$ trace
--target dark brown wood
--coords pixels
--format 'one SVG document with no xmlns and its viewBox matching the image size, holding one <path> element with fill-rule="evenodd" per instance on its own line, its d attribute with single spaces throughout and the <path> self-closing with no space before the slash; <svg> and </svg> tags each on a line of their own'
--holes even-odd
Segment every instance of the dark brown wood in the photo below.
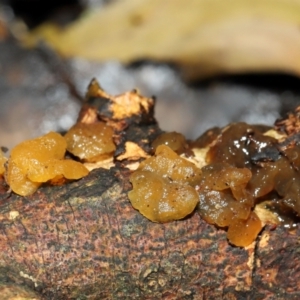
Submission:
<svg viewBox="0 0 300 300">
<path fill-rule="evenodd" d="M 147 220 L 131 207 L 126 194 L 130 187 L 128 179 L 129 171 L 115 168 L 108 171 L 101 169 L 95 170 L 87 177 L 77 182 L 59 187 L 44 187 L 31 197 L 23 198 L 13 194 L 1 203 L 1 231 L 0 235 L 1 263 L 3 269 L 11 280 L 16 280 L 37 290 L 47 299 L 66 299 L 86 296 L 92 299 L 128 298 L 139 299 L 152 299 L 186 297 L 191 299 L 195 296 L 221 297 L 229 293 L 238 295 L 236 288 L 248 291 L 251 287 L 252 268 L 247 265 L 253 249 L 248 251 L 231 247 L 227 242 L 224 232 L 203 222 L 196 213 L 185 220 L 166 224 L 156 224 Z M 12 212 L 18 212 L 19 216 L 11 221 Z"/>
<path fill-rule="evenodd" d="M 225 232 L 205 223 L 196 213 L 184 220 L 165 224 L 159 224 L 150 222 L 133 209 L 127 198 L 127 192 L 130 188 L 128 178 L 129 170 L 113 167 L 111 170 L 98 169 L 82 180 L 58 187 L 43 187 L 31 197 L 20 197 L 13 194 L 7 197 L 1 194 L 1 227 L 0 236 L 2 281 L 24 285 L 38 292 L 43 299 L 211 299 L 296 299 L 300 296 L 299 287 L 300 277 L 299 244 L 299 227 L 292 232 L 282 227 L 271 231 L 269 227 L 264 230 L 254 246 L 244 249 L 231 246 L 227 242 Z"/>
</svg>

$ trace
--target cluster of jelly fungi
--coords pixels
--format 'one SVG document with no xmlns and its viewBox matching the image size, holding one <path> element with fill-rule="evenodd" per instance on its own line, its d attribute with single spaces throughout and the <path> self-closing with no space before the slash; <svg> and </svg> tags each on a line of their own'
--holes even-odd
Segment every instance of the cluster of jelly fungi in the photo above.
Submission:
<svg viewBox="0 0 300 300">
<path fill-rule="evenodd" d="M 112 167 L 116 147 L 114 139 L 115 131 L 122 129 L 125 123 L 123 119 L 127 119 L 147 113 L 152 114 L 152 110 L 154 103 L 154 99 L 141 96 L 136 90 L 115 96 L 111 96 L 101 89 L 100 85 L 96 80 L 92 80 L 88 88 L 86 96 L 86 102 L 81 109 L 77 123 L 63 136 L 58 133 L 52 132 L 40 137 L 23 142 L 12 149 L 8 161 L 0 150 L 0 176 L 4 177 L 11 190 L 17 194 L 27 196 L 32 194 L 44 183 L 61 184 L 68 180 L 80 179 L 88 174 L 90 170 L 101 167 L 108 168 Z M 135 146 L 135 153 L 141 153 L 142 149 L 137 150 Z M 133 155 L 130 153 L 126 153 L 127 158 Z M 120 155 L 118 159 L 123 159 Z"/>
<path fill-rule="evenodd" d="M 229 242 L 237 246 L 246 247 L 254 241 L 268 219 L 263 217 L 258 207 L 263 208 L 274 213 L 270 221 L 292 226 L 300 214 L 300 148 L 298 134 L 299 130 L 292 124 L 298 124 L 299 110 L 274 124 L 276 131 L 264 126 L 252 126 L 245 123 L 235 123 L 223 128 L 212 128 L 194 141 L 187 141 L 182 134 L 175 132 L 162 133 L 152 143 L 152 153 L 147 153 L 134 142 L 126 140 L 124 153 L 115 155 L 116 147 L 114 140 L 115 132 L 125 127 L 123 120 L 146 113 L 153 114 L 153 99 L 143 97 L 134 91 L 117 96 L 110 96 L 101 89 L 97 81 L 93 80 L 90 85 L 86 96 L 88 105 L 81 111 L 78 122 L 63 136 L 55 132 L 51 132 L 41 137 L 23 142 L 11 150 L 8 160 L 0 149 L 0 175 L 4 177 L 11 190 L 19 195 L 26 196 L 35 192 L 43 182 L 62 182 L 81 178 L 90 172 L 85 166 L 108 159 L 120 161 L 141 160 L 137 168 L 130 176 L 132 190 L 127 194 L 132 206 L 151 221 L 163 223 L 183 219 L 195 211 L 207 222 L 226 229 Z"/>
<path fill-rule="evenodd" d="M 5 176 L 6 182 L 10 186 L 11 190 L 20 195 L 25 196 L 29 195 L 35 192 L 40 185 L 44 182 L 58 183 L 61 179 L 78 179 L 87 175 L 89 170 L 82 164 L 86 162 L 98 162 L 108 157 L 112 157 L 116 147 L 113 141 L 113 129 L 102 122 L 97 122 L 90 124 L 78 122 L 63 136 L 55 132 L 51 132 L 41 137 L 25 141 L 21 143 L 11 150 L 10 156 L 7 165 L 7 169 L 5 172 L 4 163 L 1 164 L 2 168 L 2 172 Z M 79 161 L 71 159 L 65 159 L 66 151 L 70 154 L 74 155 Z M 0 162 L 5 160 L 1 152 Z"/>
<path fill-rule="evenodd" d="M 8 161 L 7 170 L 5 174 L 6 180 L 12 191 L 20 195 L 25 196 L 34 193 L 41 184 L 50 180 L 58 180 L 63 177 L 69 179 L 78 179 L 88 174 L 88 170 L 79 162 L 67 159 L 64 160 L 67 144 L 64 138 L 59 133 L 51 132 L 38 138 L 22 142 L 11 150 L 10 157 Z"/>
<path fill-rule="evenodd" d="M 181 135 L 175 132 L 162 134 L 152 144 L 155 150 L 155 155 L 143 161 L 130 178 L 134 188 L 129 194 L 129 198 L 133 206 L 149 219 L 155 222 L 165 222 L 183 218 L 192 212 L 194 206 L 204 220 L 221 228 L 227 228 L 227 239 L 234 245 L 244 247 L 249 245 L 254 241 L 264 225 L 255 211 L 256 204 L 268 203 L 267 207 L 275 212 L 281 211 L 283 215 L 278 215 L 277 223 L 284 222 L 290 226 L 300 213 L 300 175 L 298 171 L 300 167 L 300 160 L 299 156 L 300 146 L 295 145 L 280 150 L 278 139 L 271 136 L 278 136 L 274 132 L 267 134 L 269 128 L 265 126 L 251 126 L 245 123 L 234 123 L 222 129 L 213 129 L 207 132 L 195 141 L 187 143 Z M 199 169 L 189 161 L 187 161 L 187 152 L 197 152 L 197 147 L 206 147 L 206 165 Z M 197 201 L 195 195 L 191 188 L 197 192 Z M 190 172 L 190 176 L 186 176 L 186 172 Z M 188 187 L 187 191 L 182 189 Z"/>
</svg>

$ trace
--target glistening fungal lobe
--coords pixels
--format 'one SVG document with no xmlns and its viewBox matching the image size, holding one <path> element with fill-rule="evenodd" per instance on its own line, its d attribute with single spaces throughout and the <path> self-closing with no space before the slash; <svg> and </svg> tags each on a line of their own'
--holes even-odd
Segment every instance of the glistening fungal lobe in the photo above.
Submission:
<svg viewBox="0 0 300 300">
<path fill-rule="evenodd" d="M 244 123 L 238 123 L 232 125 L 222 133 L 213 147 L 211 147 L 207 155 L 207 161 L 209 164 L 217 162 L 226 162 L 235 167 L 245 167 L 251 171 L 252 176 L 246 187 L 247 191 L 255 200 L 255 204 L 265 199 L 277 201 L 280 201 L 284 210 L 290 210 L 291 214 L 300 215 L 300 189 L 299 156 L 299 146 L 292 145 L 286 149 L 282 149 L 276 139 L 265 135 L 261 132 L 259 128 L 248 125 Z"/>
<path fill-rule="evenodd" d="M 150 220 L 157 222 L 165 222 L 182 218 L 191 212 L 193 206 L 194 207 L 192 187 L 197 193 L 197 210 L 201 217 L 209 223 L 228 229 L 227 234 L 229 242 L 237 246 L 245 247 L 255 240 L 264 225 L 255 211 L 256 204 L 266 201 L 268 208 L 275 206 L 279 224 L 282 219 L 285 223 L 294 220 L 300 213 L 300 184 L 298 146 L 294 146 L 281 151 L 277 139 L 265 134 L 267 127 L 251 126 L 245 123 L 237 123 L 230 125 L 223 129 L 213 139 L 205 139 L 208 143 L 200 145 L 207 147 L 206 164 L 201 170 L 186 160 L 183 154 L 180 158 L 174 151 L 178 150 L 185 142 L 179 138 L 177 133 L 164 134 L 156 139 L 153 143 L 156 149 L 155 155 L 143 161 L 137 171 L 132 174 L 130 178 L 134 189 L 129 193 L 129 197 L 134 207 Z M 190 142 L 190 152 L 200 143 Z M 188 192 L 178 188 L 178 183 L 183 187 L 188 187 Z M 284 218 L 280 216 L 278 207 L 281 207 Z M 169 148 L 168 144 L 173 146 L 173 150 Z M 170 203 L 177 203 L 172 207 Z"/>
<path fill-rule="evenodd" d="M 203 168 L 203 177 L 201 181 L 199 190 L 200 202 L 197 209 L 202 218 L 209 223 L 214 224 L 220 227 L 228 227 L 227 237 L 232 244 L 239 246 L 246 246 L 253 242 L 262 228 L 262 224 L 257 215 L 252 210 L 254 203 L 253 196 L 247 191 L 246 187 L 251 177 L 251 171 L 246 168 L 237 168 L 225 163 L 211 164 Z"/>
<path fill-rule="evenodd" d="M 22 142 L 14 148 L 11 151 L 10 157 L 8 161 L 7 171 L 5 175 L 7 183 L 14 192 L 20 195 L 25 196 L 29 195 L 35 192 L 42 183 L 53 179 L 57 180 L 61 178 L 74 179 L 78 179 L 88 174 L 88 170 L 79 162 L 64 159 L 67 144 L 64 138 L 59 133 L 51 132 L 38 138 Z"/>
<path fill-rule="evenodd" d="M 243 123 L 236 123 L 225 128 L 210 148 L 206 157 L 208 165 L 203 168 L 203 176 L 199 191 L 200 195 L 199 213 L 206 221 L 222 226 L 227 222 L 230 215 L 234 215 L 228 227 L 228 240 L 236 245 L 245 246 L 255 239 L 262 226 L 260 221 L 253 210 L 255 210 L 255 205 L 266 202 L 266 207 L 275 207 L 278 218 L 278 223 L 292 224 L 296 217 L 300 215 L 300 175 L 298 169 L 299 162 L 298 155 L 299 147 L 294 145 L 282 150 L 279 142 L 274 138 L 264 134 L 265 129 L 258 126 L 253 126 Z M 221 190 L 220 180 L 228 185 L 228 189 Z M 239 214 L 248 210 L 249 217 L 245 218 Z M 215 174 L 212 169 L 219 169 Z"/>
<path fill-rule="evenodd" d="M 105 124 L 104 122 L 97 122 L 89 124 L 82 123 L 78 123 L 71 127 L 64 137 L 67 143 L 67 150 L 74 155 L 85 161 L 94 162 L 100 159 L 104 156 L 112 156 L 116 148 L 113 142 L 113 129 Z"/>
<path fill-rule="evenodd" d="M 156 150 L 156 148 L 160 145 L 165 145 L 172 149 L 172 150 L 178 154 L 180 154 L 184 152 L 188 147 L 185 137 L 181 134 L 176 132 L 167 132 L 162 134 L 155 139 L 152 144 L 153 149 Z"/>
<path fill-rule="evenodd" d="M 157 148 L 154 156 L 143 161 L 137 170 L 131 175 L 130 179 L 133 185 L 133 190 L 128 195 L 133 207 L 137 209 L 146 217 L 152 221 L 162 223 L 184 218 L 194 210 L 198 202 L 198 195 L 194 187 L 201 178 L 201 171 L 190 162 L 178 156 L 175 152 L 165 145 L 160 145 Z"/>
</svg>

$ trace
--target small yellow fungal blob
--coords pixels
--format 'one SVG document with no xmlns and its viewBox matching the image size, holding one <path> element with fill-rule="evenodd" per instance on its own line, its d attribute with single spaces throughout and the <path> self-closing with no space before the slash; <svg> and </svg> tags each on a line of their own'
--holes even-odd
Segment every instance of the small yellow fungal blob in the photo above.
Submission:
<svg viewBox="0 0 300 300">
<path fill-rule="evenodd" d="M 154 156 L 147 159 L 141 163 L 138 169 L 131 175 L 130 180 L 133 185 L 133 189 L 128 195 L 133 207 L 140 211 L 140 213 L 152 221 L 161 223 L 181 219 L 193 212 L 199 200 L 198 194 L 193 187 L 200 180 L 201 174 L 201 170 L 191 163 L 180 157 L 168 147 L 164 145 L 159 145 Z"/>
<path fill-rule="evenodd" d="M 185 138 L 182 134 L 175 132 L 168 132 L 160 135 L 153 141 L 152 146 L 155 151 L 159 145 L 165 145 L 172 149 L 174 151 L 179 154 L 183 153 L 186 149 L 187 147 L 187 143 Z"/>
<path fill-rule="evenodd" d="M 90 162 L 95 162 L 100 160 L 112 155 L 116 148 L 113 139 L 113 129 L 102 122 L 88 124 L 82 123 L 78 123 L 71 127 L 64 137 L 67 143 L 67 150 L 74 155 L 85 161 Z"/>
<path fill-rule="evenodd" d="M 35 139 L 24 141 L 11 150 L 11 154 L 8 163 L 7 171 L 5 175 L 6 180 L 11 189 L 16 193 L 23 196 L 29 195 L 35 192 L 42 183 L 62 176 L 68 179 L 78 179 L 87 175 L 88 171 L 81 163 L 70 160 L 64 160 L 64 157 L 66 149 L 66 142 L 60 134 L 53 132 L 51 132 L 43 136 Z"/>
<path fill-rule="evenodd" d="M 5 164 L 7 160 L 2 151 L 0 149 L 0 176 L 4 174 L 5 172 Z"/>
</svg>

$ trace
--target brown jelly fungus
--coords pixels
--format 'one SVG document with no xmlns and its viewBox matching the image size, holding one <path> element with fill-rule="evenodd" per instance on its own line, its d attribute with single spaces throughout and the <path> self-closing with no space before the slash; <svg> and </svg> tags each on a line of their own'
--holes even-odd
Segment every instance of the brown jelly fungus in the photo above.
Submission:
<svg viewBox="0 0 300 300">
<path fill-rule="evenodd" d="M 197 209 L 202 218 L 209 223 L 214 224 L 220 227 L 228 227 L 227 237 L 232 244 L 239 246 L 247 246 L 255 239 L 262 227 L 260 220 L 256 217 L 255 222 L 251 219 L 254 219 L 252 210 L 253 202 L 253 197 L 246 188 L 248 183 L 251 178 L 251 171 L 246 168 L 237 168 L 232 166 L 227 163 L 213 163 L 202 168 L 202 177 L 198 190 L 200 197 L 200 201 Z"/>
<path fill-rule="evenodd" d="M 155 151 L 159 145 L 165 145 L 172 149 L 175 152 L 179 154 L 183 153 L 186 149 L 187 147 L 187 143 L 185 138 L 182 134 L 175 132 L 168 132 L 160 135 L 153 141 L 152 146 L 154 150 Z"/>
<path fill-rule="evenodd" d="M 130 180 L 133 186 L 133 190 L 129 192 L 129 198 L 133 206 L 142 214 L 153 222 L 167 222 L 183 218 L 193 212 L 199 200 L 198 195 L 194 187 L 200 180 L 201 176 L 201 171 L 192 163 L 180 157 L 171 149 L 167 146 L 163 145 L 159 145 L 156 150 L 155 155 L 142 162 L 137 170 L 131 175 Z"/>
</svg>

